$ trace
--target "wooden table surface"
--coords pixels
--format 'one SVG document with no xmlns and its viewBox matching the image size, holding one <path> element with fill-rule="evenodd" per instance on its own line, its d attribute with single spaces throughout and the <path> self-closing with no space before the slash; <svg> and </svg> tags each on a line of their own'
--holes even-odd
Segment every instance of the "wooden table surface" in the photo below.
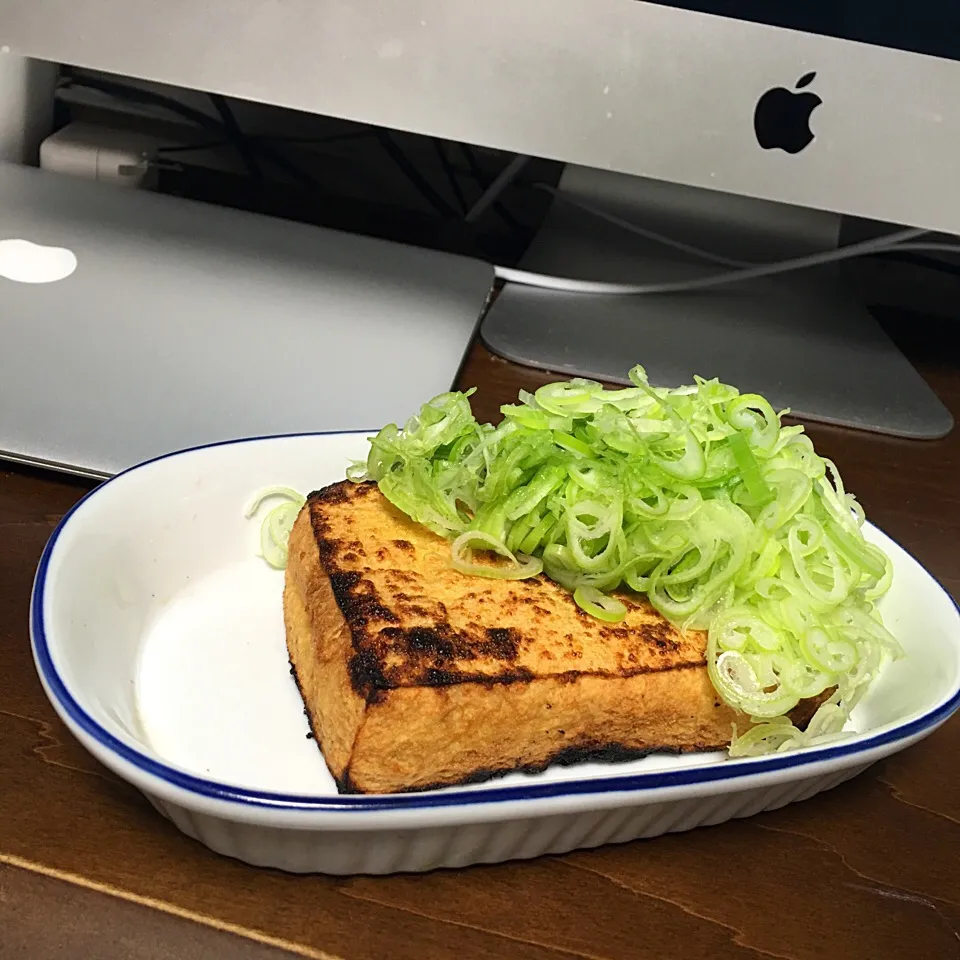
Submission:
<svg viewBox="0 0 960 960">
<path fill-rule="evenodd" d="M 22 470 L 0 471 L 0 958 L 166 958 L 320 958 L 414 960 L 613 958 L 780 960 L 943 960 L 960 957 L 960 715 L 926 740 L 829 793 L 775 812 L 711 828 L 542 860 L 416 876 L 338 879 L 290 876 L 221 858 L 176 832 L 138 793 L 100 766 L 70 737 L 43 695 L 29 652 L 27 613 L 32 576 L 44 542 L 63 513 L 86 490 L 83 482 Z M 858 493 L 869 516 L 923 562 L 957 598 L 960 592 L 960 428 L 941 442 L 908 442 L 820 427 L 809 430 L 822 453 L 837 460 L 849 488 Z M 960 344 L 956 332 L 906 326 L 909 353 L 960 422 Z M 488 418 L 518 391 L 547 379 L 501 361 L 476 347 L 463 374 L 463 383 L 479 385 L 478 413 Z"/>
</svg>

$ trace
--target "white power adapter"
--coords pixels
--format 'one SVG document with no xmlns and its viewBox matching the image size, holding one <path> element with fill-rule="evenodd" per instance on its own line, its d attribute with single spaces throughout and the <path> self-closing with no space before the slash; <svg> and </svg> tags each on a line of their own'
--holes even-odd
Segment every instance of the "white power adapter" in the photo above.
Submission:
<svg viewBox="0 0 960 960">
<path fill-rule="evenodd" d="M 112 128 L 101 125 L 83 122 L 73 122 L 45 139 L 40 146 L 40 165 L 42 169 L 129 187 L 151 189 L 155 183 L 155 169 L 148 161 L 161 141 L 146 134 Z"/>
</svg>

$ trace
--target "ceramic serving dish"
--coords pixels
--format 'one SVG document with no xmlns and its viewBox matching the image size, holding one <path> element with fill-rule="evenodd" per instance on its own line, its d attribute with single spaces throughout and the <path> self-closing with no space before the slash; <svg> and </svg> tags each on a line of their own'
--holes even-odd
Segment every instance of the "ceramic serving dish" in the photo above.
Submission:
<svg viewBox="0 0 960 960">
<path fill-rule="evenodd" d="M 364 434 L 326 434 L 254 439 L 202 447 L 159 458 L 125 472 L 94 490 L 65 517 L 43 551 L 30 610 L 35 662 L 48 697 L 73 734 L 101 762 L 141 790 L 181 830 L 222 854 L 290 871 L 341 874 L 413 871 L 530 857 L 684 830 L 780 807 L 833 787 L 935 730 L 960 704 L 960 614 L 949 596 L 913 558 L 873 527 L 867 536 L 890 553 L 895 566 L 894 586 L 882 603 L 885 620 L 908 654 L 886 669 L 852 717 L 855 736 L 830 746 L 759 758 L 730 760 L 722 752 L 682 757 L 657 756 L 618 765 L 590 764 L 515 775 L 476 786 L 397 796 L 339 796 L 309 730 L 288 668 L 281 612 L 282 576 L 256 556 L 259 524 L 243 517 L 244 506 L 260 487 L 283 483 L 307 492 L 343 477 L 347 461 L 366 456 Z"/>
</svg>

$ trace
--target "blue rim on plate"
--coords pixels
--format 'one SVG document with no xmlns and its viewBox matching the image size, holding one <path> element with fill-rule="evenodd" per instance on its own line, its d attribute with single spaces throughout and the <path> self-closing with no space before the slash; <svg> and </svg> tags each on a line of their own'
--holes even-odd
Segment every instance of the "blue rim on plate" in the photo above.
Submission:
<svg viewBox="0 0 960 960">
<path fill-rule="evenodd" d="M 214 442 L 164 454 L 130 467 L 91 490 L 65 514 L 46 544 L 37 569 L 30 609 L 31 638 L 38 667 L 49 689 L 70 719 L 94 740 L 136 768 L 175 787 L 211 799 L 270 809 L 311 812 L 405 810 L 521 801 L 566 796 L 632 791 L 637 792 L 709 782 L 728 781 L 751 775 L 807 766 L 821 761 L 850 756 L 911 737 L 939 725 L 960 707 L 960 690 L 941 705 L 903 725 L 857 741 L 741 761 L 728 761 L 707 766 L 645 772 L 618 776 L 496 786 L 462 792 L 447 790 L 388 795 L 355 795 L 319 797 L 246 789 L 195 776 L 164 764 L 130 747 L 103 727 L 81 707 L 65 685 L 51 657 L 44 625 L 43 609 L 49 563 L 59 537 L 75 513 L 106 486 L 133 472 L 165 459 L 216 447 L 299 437 L 361 435 L 376 431 L 334 431 L 275 435 Z M 960 605 L 924 566 L 925 571 L 960 614 Z"/>
</svg>

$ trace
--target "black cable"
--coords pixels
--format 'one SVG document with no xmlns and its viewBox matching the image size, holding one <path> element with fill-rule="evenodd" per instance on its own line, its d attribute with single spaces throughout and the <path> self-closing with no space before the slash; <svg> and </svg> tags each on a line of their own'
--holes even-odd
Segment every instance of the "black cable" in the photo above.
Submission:
<svg viewBox="0 0 960 960">
<path fill-rule="evenodd" d="M 377 139 L 398 168 L 407 178 L 419 193 L 444 217 L 457 217 L 456 212 L 437 192 L 432 186 L 420 173 L 388 132 L 378 128 L 375 132 Z"/>
<path fill-rule="evenodd" d="M 216 133 L 223 137 L 227 131 L 222 122 L 173 98 L 128 84 L 70 73 L 64 77 L 63 85 L 82 87 L 99 91 L 119 99 L 161 108 L 176 114 L 202 128 Z M 305 186 L 316 186 L 314 179 L 265 142 L 257 141 L 257 148 L 262 156 L 293 179 Z"/>
<path fill-rule="evenodd" d="M 203 128 L 223 132 L 223 124 L 205 113 L 164 95 L 123 83 L 73 74 L 68 74 L 64 79 L 64 86 L 77 86 L 97 90 L 117 98 L 152 106 L 160 107 L 176 114 Z"/>
<path fill-rule="evenodd" d="M 487 190 L 493 181 L 484 174 L 475 155 L 469 146 L 461 143 L 459 147 L 472 176 L 482 191 Z M 526 228 L 514 218 L 504 206 L 498 201 L 494 201 L 491 207 L 505 224 L 515 231 L 527 234 Z"/>
<path fill-rule="evenodd" d="M 455 170 L 447 154 L 443 141 L 437 138 L 431 138 L 432 145 L 447 179 L 448 183 L 462 214 L 466 214 L 469 208 L 466 198 L 460 184 Z"/>
<path fill-rule="evenodd" d="M 318 145 L 367 138 L 373 136 L 375 132 L 374 128 L 317 137 L 309 137 L 278 135 L 265 135 L 251 138 L 295 145 Z"/>
<path fill-rule="evenodd" d="M 960 277 L 960 265 L 948 262 L 935 257 L 914 253 L 907 251 L 900 252 L 893 250 L 874 253 L 873 258 L 903 263 L 932 270 L 956 277 Z M 960 245 L 957 250 L 960 252 Z"/>
<path fill-rule="evenodd" d="M 156 148 L 156 153 L 161 154 L 175 154 L 179 153 L 203 151 L 222 147 L 228 145 L 228 141 L 223 139 L 213 141 L 201 142 L 189 144 L 162 145 Z"/>
<path fill-rule="evenodd" d="M 319 137 L 307 137 L 276 135 L 246 135 L 245 139 L 255 144 L 266 142 L 280 143 L 294 145 L 317 145 L 370 137 L 373 133 L 373 129 Z M 157 153 L 176 153 L 200 151 L 218 148 L 229 145 L 230 141 L 222 138 L 220 139 L 190 144 L 179 144 L 157 147 Z"/>
<path fill-rule="evenodd" d="M 263 172 L 246 137 L 241 129 L 231 108 L 224 97 L 219 94 L 212 93 L 208 95 L 213 105 L 219 114 L 227 133 L 229 140 L 246 167 L 248 172 L 252 179 L 259 182 L 263 182 Z"/>
</svg>

